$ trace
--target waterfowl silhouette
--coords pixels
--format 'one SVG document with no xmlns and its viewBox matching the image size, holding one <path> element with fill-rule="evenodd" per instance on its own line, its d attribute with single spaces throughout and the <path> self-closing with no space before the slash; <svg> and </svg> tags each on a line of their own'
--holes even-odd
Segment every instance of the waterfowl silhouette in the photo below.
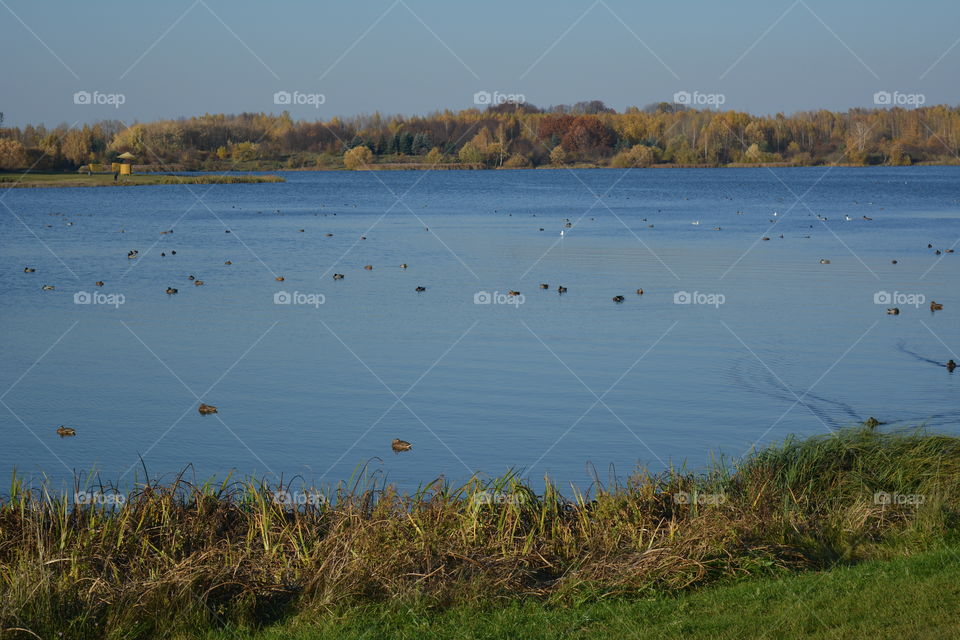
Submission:
<svg viewBox="0 0 960 640">
<path fill-rule="evenodd" d="M 33 273 L 35 272 L 35 268 L 25 267 L 23 271 L 25 272 L 23 273 Z"/>
<path fill-rule="evenodd" d="M 549 285 L 544 283 L 540 283 L 540 288 L 545 290 L 549 288 Z"/>
<path fill-rule="evenodd" d="M 406 441 L 396 438 L 392 440 L 391 446 L 394 452 L 399 452 L 408 451 L 412 448 L 412 444 Z"/>
<path fill-rule="evenodd" d="M 190 274 L 192 275 L 188 275 L 188 279 L 192 281 L 196 279 L 194 275 Z"/>
<path fill-rule="evenodd" d="M 641 288 L 640 288 L 636 290 L 636 294 L 638 295 L 642 295 L 644 294 L 644 290 Z"/>
<path fill-rule="evenodd" d="M 195 280 L 197 281 L 194 281 L 195 286 L 200 286 L 204 285 L 204 281 L 200 280 Z"/>
<path fill-rule="evenodd" d="M 931 301 L 930 306 L 930 310 L 933 311 L 941 310 L 943 309 L 943 305 L 942 303 L 938 303 L 934 301 Z"/>
<path fill-rule="evenodd" d="M 56 288 L 52 285 L 42 285 L 42 290 L 46 291 L 53 290 Z"/>
<path fill-rule="evenodd" d="M 422 286 L 417 286 L 415 289 L 415 291 L 420 292 L 426 291 L 426 288 Z"/>
<path fill-rule="evenodd" d="M 619 303 L 623 302 L 625 298 L 621 295 L 617 295 L 612 298 L 612 299 L 615 303 Z"/>
<path fill-rule="evenodd" d="M 56 433 L 62 438 L 65 437 L 76 436 L 76 430 L 72 428 L 66 427 L 62 425 L 56 429 Z"/>
<path fill-rule="evenodd" d="M 172 295 L 178 293 L 178 289 L 172 287 L 168 287 L 165 292 L 169 295 Z"/>
<path fill-rule="evenodd" d="M 277 276 L 276 275 L 275 280 L 279 282 L 282 282 L 286 279 L 282 276 Z"/>
<path fill-rule="evenodd" d="M 130 250 L 127 255 L 128 259 L 134 259 L 138 257 L 138 251 L 136 250 Z"/>
<path fill-rule="evenodd" d="M 208 405 L 203 403 L 201 403 L 198 408 L 198 412 L 202 415 L 206 415 L 216 413 L 218 412 L 217 407 L 212 405 Z"/>
<path fill-rule="evenodd" d="M 337 273 L 333 274 L 333 279 L 336 280 L 340 280 L 344 279 L 345 276 L 342 274 Z"/>
<path fill-rule="evenodd" d="M 820 259 L 819 263 L 822 264 L 830 264 L 830 260 L 826 259 Z"/>
<path fill-rule="evenodd" d="M 509 296 L 517 296 L 521 295 L 519 291 L 511 290 L 509 290 L 508 293 Z"/>
<path fill-rule="evenodd" d="M 885 312 L 889 315 L 899 315 L 900 311 L 899 308 L 888 308 Z"/>
<path fill-rule="evenodd" d="M 99 287 L 103 287 L 105 283 L 103 282 L 105 281 L 99 281 L 95 282 L 95 285 Z"/>
<path fill-rule="evenodd" d="M 366 270 L 372 270 L 373 268 L 373 266 L 371 265 L 365 265 L 363 268 Z"/>
<path fill-rule="evenodd" d="M 567 292 L 567 287 L 563 286 L 558 286 L 557 289 L 559 294 L 563 294 L 563 293 Z"/>
<path fill-rule="evenodd" d="M 408 265 L 406 263 L 402 263 L 400 266 L 400 268 L 404 269 L 408 268 Z"/>
<path fill-rule="evenodd" d="M 957 365 L 951 358 L 945 365 L 949 372 L 953 372 L 957 366 Z"/>
<path fill-rule="evenodd" d="M 226 265 L 232 265 L 232 261 L 228 260 L 223 263 Z"/>
</svg>

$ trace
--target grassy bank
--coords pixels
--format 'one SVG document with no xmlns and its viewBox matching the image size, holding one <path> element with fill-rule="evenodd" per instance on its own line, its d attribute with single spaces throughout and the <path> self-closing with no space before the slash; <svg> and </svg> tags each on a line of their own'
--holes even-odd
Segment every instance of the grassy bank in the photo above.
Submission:
<svg viewBox="0 0 960 640">
<path fill-rule="evenodd" d="M 732 465 L 717 465 L 698 474 L 678 470 L 660 474 L 639 473 L 617 485 L 563 497 L 549 482 L 540 496 L 514 476 L 453 487 L 437 482 L 412 495 L 401 495 L 388 486 L 359 484 L 330 489 L 321 496 L 293 486 L 271 487 L 255 482 L 146 484 L 120 502 L 98 498 L 76 507 L 75 498 L 27 488 L 17 481 L 0 504 L 0 629 L 24 628 L 39 636 L 151 638 L 200 629 L 247 628 L 299 619 L 338 625 L 391 624 L 424 624 L 414 611 L 432 611 L 438 625 L 478 620 L 472 609 L 507 602 L 507 618 L 531 606 L 535 617 L 585 615 L 611 600 L 640 616 L 647 599 L 671 598 L 708 586 L 909 556 L 959 542 L 960 516 L 960 439 L 916 431 L 890 434 L 862 427 L 819 438 L 792 440 L 756 452 Z M 395 602 L 417 602 L 408 615 Z"/>
<path fill-rule="evenodd" d="M 638 599 L 594 599 L 563 606 L 529 600 L 480 606 L 476 604 L 439 609 L 414 602 L 338 609 L 321 614 L 310 612 L 259 630 L 229 628 L 194 635 L 182 634 L 181 638 L 202 637 L 211 640 L 337 640 L 354 638 L 523 639 L 532 640 L 629 638 L 639 640 L 685 639 L 736 640 L 747 638 L 787 639 L 813 637 L 840 638 L 906 639 L 960 637 L 960 614 L 954 605 L 960 598 L 960 547 L 947 547 L 913 556 L 774 578 L 755 578 L 680 594 Z"/>
<path fill-rule="evenodd" d="M 183 176 L 163 174 L 138 174 L 119 176 L 115 181 L 113 174 L 94 173 L 89 175 L 78 173 L 30 173 L 0 173 L 0 190 L 11 187 L 18 188 L 83 187 L 160 185 L 179 184 L 219 184 L 276 183 L 285 181 L 281 176 L 271 175 L 223 175 L 215 174 Z"/>
</svg>

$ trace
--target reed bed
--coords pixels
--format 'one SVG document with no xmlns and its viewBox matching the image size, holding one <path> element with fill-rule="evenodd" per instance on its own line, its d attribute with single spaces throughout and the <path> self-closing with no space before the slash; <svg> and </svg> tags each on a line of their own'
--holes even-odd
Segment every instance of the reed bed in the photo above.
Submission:
<svg viewBox="0 0 960 640">
<path fill-rule="evenodd" d="M 916 430 L 888 434 L 862 427 L 804 440 L 793 439 L 752 453 L 735 462 L 718 461 L 698 474 L 680 468 L 657 474 L 639 471 L 627 479 L 564 494 L 548 480 L 539 494 L 513 472 L 494 479 L 475 478 L 460 487 L 437 481 L 407 495 L 371 476 L 319 491 L 253 480 L 194 483 L 182 475 L 168 482 L 146 481 L 120 500 L 110 487 L 78 480 L 72 496 L 29 486 L 15 475 L 9 494 L 0 498 L 0 637 L 154 638 L 194 629 L 257 627 L 288 615 L 409 598 L 435 606 L 531 597 L 559 601 L 672 592 L 751 575 L 830 567 L 834 563 L 917 553 L 956 538 L 960 512 L 960 439 Z"/>
</svg>

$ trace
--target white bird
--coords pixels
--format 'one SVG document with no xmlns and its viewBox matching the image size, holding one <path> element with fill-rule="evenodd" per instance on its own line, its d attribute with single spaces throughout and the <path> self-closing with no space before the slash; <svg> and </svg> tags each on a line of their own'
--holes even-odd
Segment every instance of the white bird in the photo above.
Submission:
<svg viewBox="0 0 960 640">
<path fill-rule="evenodd" d="M 563 230 L 561 230 L 560 234 L 562 238 L 565 234 L 565 231 Z"/>
<path fill-rule="evenodd" d="M 852 219 L 849 215 L 845 215 L 845 220 L 848 221 L 852 221 Z"/>
<path fill-rule="evenodd" d="M 700 223 L 700 221 L 694 221 L 690 224 L 695 225 L 699 225 Z"/>
</svg>

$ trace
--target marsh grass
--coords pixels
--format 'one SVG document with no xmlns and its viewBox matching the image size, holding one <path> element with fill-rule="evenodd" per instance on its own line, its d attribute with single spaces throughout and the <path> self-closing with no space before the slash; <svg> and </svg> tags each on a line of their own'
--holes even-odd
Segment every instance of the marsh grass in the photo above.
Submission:
<svg viewBox="0 0 960 640">
<path fill-rule="evenodd" d="M 290 481 L 273 486 L 254 480 L 193 483 L 182 475 L 170 482 L 144 481 L 119 504 L 76 504 L 76 497 L 30 487 L 14 476 L 9 495 L 0 499 L 0 634 L 12 637 L 147 638 L 200 629 L 256 627 L 293 614 L 319 613 L 343 606 L 374 604 L 390 599 L 413 599 L 438 607 L 532 597 L 556 603 L 678 592 L 711 583 L 916 553 L 957 537 L 960 505 L 960 439 L 917 431 L 886 433 L 860 427 L 806 440 L 791 439 L 731 463 L 720 460 L 700 474 L 675 469 L 659 474 L 639 472 L 623 481 L 564 496 L 549 480 L 539 495 L 515 474 L 453 486 L 439 480 L 405 495 L 376 477 L 359 475 L 349 483 L 321 490 L 322 498 L 303 505 L 277 502 L 277 491 L 303 495 Z M 109 496 L 117 492 L 86 478 L 74 489 Z"/>
</svg>

